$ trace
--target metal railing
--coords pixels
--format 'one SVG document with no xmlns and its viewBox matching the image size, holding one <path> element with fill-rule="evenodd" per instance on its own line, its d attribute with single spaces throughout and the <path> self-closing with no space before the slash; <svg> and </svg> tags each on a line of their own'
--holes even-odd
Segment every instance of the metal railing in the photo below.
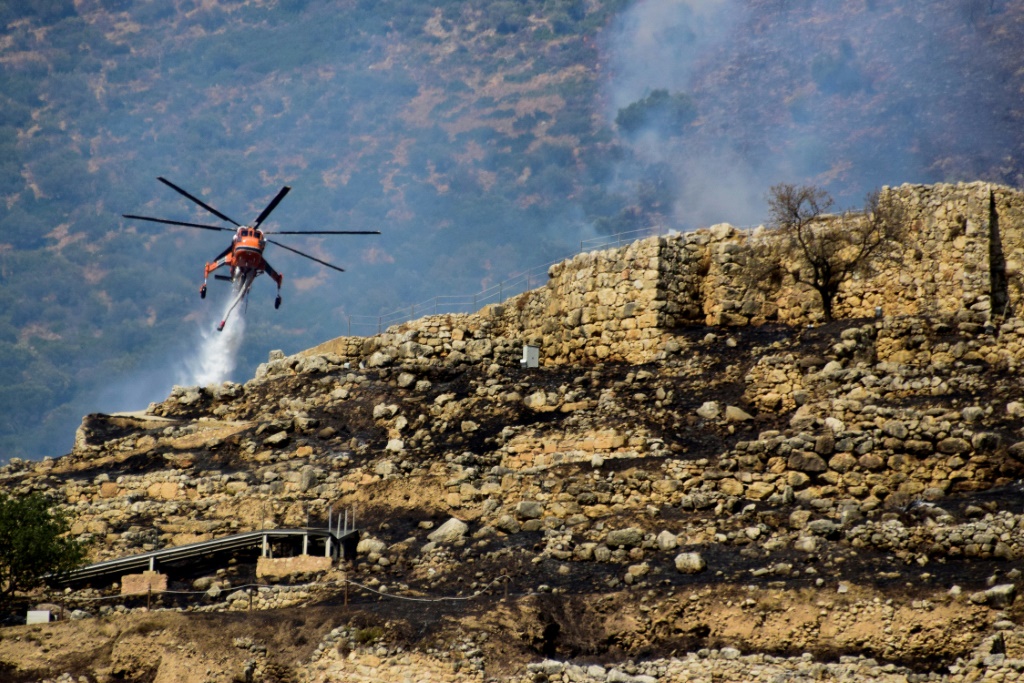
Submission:
<svg viewBox="0 0 1024 683">
<path fill-rule="evenodd" d="M 503 304 L 507 299 L 543 285 L 547 280 L 547 272 L 551 266 L 583 253 L 610 248 L 616 248 L 647 237 L 676 234 L 688 234 L 658 226 L 581 240 L 579 249 L 562 257 L 513 275 L 476 293 L 463 295 L 447 295 L 437 296 L 379 315 L 346 315 L 346 336 L 370 336 L 381 333 L 389 328 L 427 315 L 472 313 L 489 304 Z"/>
<path fill-rule="evenodd" d="M 620 247 L 643 238 L 667 234 L 674 231 L 667 230 L 660 226 L 656 226 L 648 228 L 641 229 L 581 240 L 579 253 L 614 247 Z"/>
<path fill-rule="evenodd" d="M 284 539 L 302 539 L 304 552 L 308 551 L 309 539 L 323 540 L 326 544 L 326 554 L 331 555 L 347 539 L 359 533 L 356 529 L 338 529 L 337 535 L 333 529 L 315 528 L 286 529 L 276 529 L 256 530 L 184 545 L 168 547 L 119 558 L 102 561 L 70 571 L 55 578 L 58 583 L 70 583 L 99 577 L 120 575 L 132 570 L 155 570 L 157 565 L 209 557 L 212 553 L 249 548 L 263 548 L 264 555 L 269 541 Z"/>
<path fill-rule="evenodd" d="M 425 316 L 449 313 L 472 313 L 489 304 L 502 304 L 509 298 L 543 285 L 546 281 L 548 269 L 553 265 L 562 262 L 566 258 L 560 258 L 513 275 L 476 293 L 461 295 L 440 295 L 378 316 L 358 315 L 347 315 L 346 319 L 348 336 L 363 334 L 380 334 L 389 327 Z"/>
</svg>

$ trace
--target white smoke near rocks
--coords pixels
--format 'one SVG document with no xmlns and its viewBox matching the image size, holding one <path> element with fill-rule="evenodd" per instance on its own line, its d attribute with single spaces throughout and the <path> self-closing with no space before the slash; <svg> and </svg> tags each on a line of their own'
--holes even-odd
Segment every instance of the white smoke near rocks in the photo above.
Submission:
<svg viewBox="0 0 1024 683">
<path fill-rule="evenodd" d="M 903 0 L 873 0 L 862 3 L 789 2 L 759 3 L 736 0 L 640 0 L 621 13 L 603 38 L 605 119 L 611 124 L 625 108 L 643 104 L 655 90 L 690 99 L 694 116 L 684 124 L 667 125 L 654 114 L 642 128 L 635 121 L 619 135 L 630 154 L 616 170 L 617 192 L 631 184 L 641 206 L 644 186 L 671 188 L 669 217 L 677 227 L 691 228 L 723 221 L 752 226 L 765 218 L 767 191 L 777 183 L 813 184 L 830 191 L 842 208 L 859 206 L 868 192 L 886 184 L 942 182 L 998 177 L 1016 137 L 996 75 L 1006 73 L 997 52 L 978 51 L 969 57 L 952 47 L 977 39 L 980 28 L 964 17 Z M 997 26 L 1005 4 L 993 3 L 981 21 Z"/>
<path fill-rule="evenodd" d="M 605 100 L 610 107 L 606 114 L 610 124 L 623 108 L 660 89 L 675 93 L 692 93 L 698 89 L 702 71 L 708 62 L 721 58 L 720 52 L 727 44 L 743 14 L 742 6 L 734 0 L 647 0 L 635 4 L 619 17 L 606 44 L 609 77 L 605 84 Z M 672 211 L 672 221 L 687 228 L 727 221 L 741 224 L 756 221 L 761 214 L 763 187 L 747 158 L 728 143 L 710 145 L 694 144 L 694 137 L 655 123 L 626 137 L 623 142 L 633 151 L 633 158 L 618 171 L 619 181 L 642 183 L 650 168 L 669 168 L 675 201 Z"/>
<path fill-rule="evenodd" d="M 229 298 L 224 304 L 219 317 L 208 312 L 202 316 L 194 333 L 193 341 L 183 349 L 154 360 L 147 368 L 138 370 L 130 376 L 109 383 L 80 409 L 81 414 L 98 411 L 107 413 L 144 410 L 150 403 L 165 401 L 175 385 L 203 387 L 228 381 L 237 366 L 246 328 L 244 316 L 236 312 L 228 321 L 222 332 L 217 332 L 216 325 L 232 302 Z"/>
<path fill-rule="evenodd" d="M 742 12 L 734 0 L 648 0 L 633 5 L 617 19 L 608 48 L 608 67 L 613 76 L 607 84 L 610 105 L 614 112 L 639 99 L 652 89 L 663 88 L 673 91 L 689 90 L 702 62 L 714 56 L 714 50 L 729 37 Z"/>
</svg>

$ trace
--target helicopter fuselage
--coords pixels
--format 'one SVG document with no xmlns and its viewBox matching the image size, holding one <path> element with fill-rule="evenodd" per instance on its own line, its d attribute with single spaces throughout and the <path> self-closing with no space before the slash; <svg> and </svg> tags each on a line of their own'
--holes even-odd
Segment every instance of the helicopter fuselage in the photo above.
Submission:
<svg viewBox="0 0 1024 683">
<path fill-rule="evenodd" d="M 229 266 L 230 277 L 215 275 L 217 279 L 231 280 L 237 288 L 237 295 L 217 329 L 223 329 L 228 315 L 240 301 L 245 299 L 255 278 L 265 272 L 276 282 L 278 292 L 274 303 L 275 309 L 281 306 L 280 290 L 283 278 L 263 257 L 265 246 L 269 242 L 297 255 L 339 272 L 345 270 L 321 259 L 272 239 L 267 239 L 260 226 L 292 188 L 284 186 L 250 225 L 243 225 L 163 177 L 158 177 L 159 181 L 216 217 L 237 227 L 231 245 L 205 266 L 203 283 L 200 289 L 200 297 L 205 298 L 207 291 L 207 280 L 210 274 L 224 266 Z M 125 218 L 212 231 L 233 231 L 228 227 L 130 214 L 122 214 Z M 286 231 L 269 231 L 273 235 L 308 235 L 381 234 L 375 230 L 315 230 L 311 231 L 290 230 Z"/>
<path fill-rule="evenodd" d="M 254 268 L 262 270 L 264 262 L 263 253 L 266 243 L 262 230 L 254 228 L 242 227 L 236 231 L 231 252 L 232 267 L 243 268 Z"/>
</svg>

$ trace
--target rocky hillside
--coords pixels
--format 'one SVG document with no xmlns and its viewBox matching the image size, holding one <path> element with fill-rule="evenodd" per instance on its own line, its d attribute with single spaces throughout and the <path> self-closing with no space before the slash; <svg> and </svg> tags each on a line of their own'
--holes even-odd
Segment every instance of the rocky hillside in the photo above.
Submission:
<svg viewBox="0 0 1024 683">
<path fill-rule="evenodd" d="M 204 223 L 215 218 L 154 180 L 162 175 L 238 221 L 251 221 L 286 183 L 294 190 L 266 223 L 269 230 L 382 230 L 373 238 L 289 237 L 284 243 L 347 270 L 341 275 L 271 245 L 266 256 L 284 277 L 283 307 L 272 309 L 273 287 L 262 279 L 254 289 L 247 336 L 235 368 L 217 379 L 247 380 L 272 348 L 294 352 L 343 333 L 378 333 L 380 316 L 422 316 L 431 298 L 506 292 L 528 269 L 574 254 L 582 241 L 630 231 L 687 230 L 725 220 L 752 226 L 766 219 L 765 193 L 777 182 L 812 183 L 831 191 L 839 207 L 859 206 L 867 192 L 883 184 L 981 179 L 1017 186 L 1024 184 L 1022 113 L 1024 4 L 1007 0 L 867 0 L 843 3 L 808 0 L 446 0 L 37 0 L 0 3 L 0 176 L 5 205 L 0 224 L 0 461 L 66 453 L 83 413 L 132 409 L 165 397 L 173 384 L 205 383 L 186 366 L 201 333 L 217 324 L 228 288 L 214 286 L 204 303 L 196 297 L 204 264 L 227 246 L 212 233 L 122 219 L 124 213 Z"/>
<path fill-rule="evenodd" d="M 483 680 L 625 682 L 735 680 L 1020 680 L 1024 672 L 1024 604 L 1017 597 L 1024 557 L 1024 397 L 1021 392 L 1024 320 L 983 310 L 846 319 L 824 326 L 779 323 L 711 325 L 690 321 L 641 336 L 630 308 L 596 287 L 616 331 L 602 358 L 563 363 L 540 332 L 542 367 L 521 366 L 523 333 L 513 334 L 506 321 L 558 292 L 560 278 L 583 264 L 628 262 L 644 249 L 642 243 L 555 266 L 547 287 L 475 315 L 427 318 L 372 338 L 335 340 L 335 350 L 272 356 L 247 383 L 180 388 L 141 414 L 85 417 L 72 453 L 37 463 L 15 462 L 0 470 L 0 483 L 8 492 L 46 491 L 77 516 L 75 533 L 92 540 L 95 560 L 254 529 L 325 523 L 340 510 L 353 511 L 362 535 L 356 555 L 327 572 L 248 589 L 256 574 L 252 555 L 169 570 L 170 594 L 122 597 L 114 585 L 77 586 L 69 593 L 32 596 L 32 603 L 63 603 L 72 621 L 0 629 L 0 671 L 6 680 L 270 681 Z M 641 347 L 634 361 L 617 355 L 631 340 Z"/>
</svg>

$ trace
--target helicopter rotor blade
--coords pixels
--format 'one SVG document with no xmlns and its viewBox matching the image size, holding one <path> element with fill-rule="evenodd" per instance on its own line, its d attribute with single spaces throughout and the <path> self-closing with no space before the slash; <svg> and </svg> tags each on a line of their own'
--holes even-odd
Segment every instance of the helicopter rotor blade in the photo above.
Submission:
<svg viewBox="0 0 1024 683">
<path fill-rule="evenodd" d="M 158 180 L 177 192 L 200 206 L 221 219 L 231 223 L 240 228 L 241 224 L 200 200 L 181 188 L 177 186 L 165 178 L 158 176 Z"/>
<path fill-rule="evenodd" d="M 264 234 L 290 234 L 294 235 L 298 234 L 305 235 L 323 235 L 336 234 L 340 235 L 344 234 L 349 235 L 378 235 L 382 233 L 379 231 L 264 231 Z"/>
<path fill-rule="evenodd" d="M 290 190 L 290 186 L 284 186 L 274 198 L 261 213 L 253 224 L 252 227 L 258 228 L 261 224 L 277 206 Z"/>
<path fill-rule="evenodd" d="M 340 272 L 344 272 L 344 269 L 333 265 L 329 263 L 293 248 L 273 240 L 268 239 L 267 242 L 275 245 L 330 268 Z"/>
<path fill-rule="evenodd" d="M 122 214 L 124 218 L 136 220 L 141 220 L 171 225 L 189 227 L 208 230 L 234 232 L 234 229 L 221 226 L 213 226 L 201 224 L 165 219 L 136 215 Z"/>
</svg>

